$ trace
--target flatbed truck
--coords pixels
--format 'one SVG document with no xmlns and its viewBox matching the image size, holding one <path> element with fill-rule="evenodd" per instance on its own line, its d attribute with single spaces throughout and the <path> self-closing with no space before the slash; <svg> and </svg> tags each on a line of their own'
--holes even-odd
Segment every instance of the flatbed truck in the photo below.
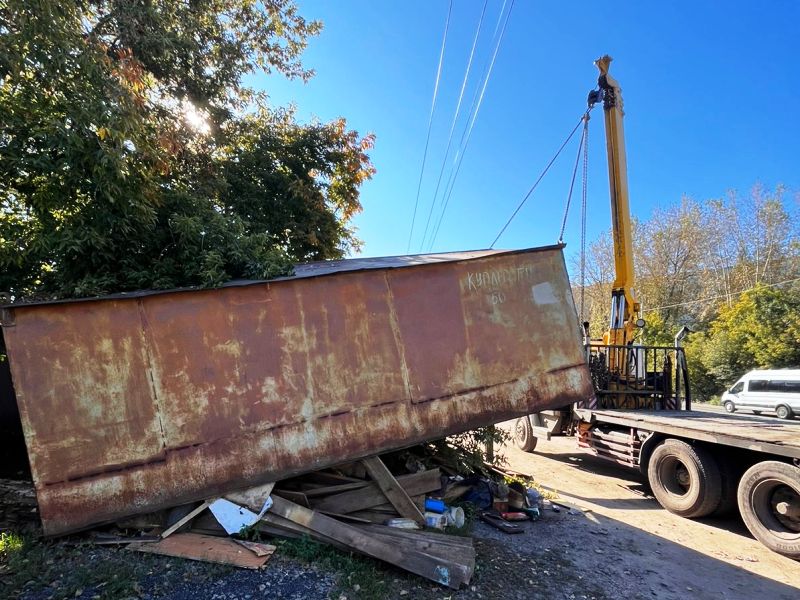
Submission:
<svg viewBox="0 0 800 600">
<path fill-rule="evenodd" d="M 738 510 L 750 532 L 770 550 L 800 560 L 800 422 L 780 421 L 765 417 L 713 413 L 692 410 L 692 399 L 685 355 L 680 343 L 687 329 L 676 334 L 674 346 L 643 346 L 637 341 L 644 324 L 634 290 L 634 277 L 621 87 L 609 74 L 610 57 L 605 56 L 595 61 L 600 73 L 598 88 L 589 93 L 585 127 L 593 105 L 603 102 L 612 216 L 615 277 L 612 287 L 609 326 L 601 339 L 590 339 L 588 323 L 583 323 L 586 358 L 595 393 L 591 398 L 561 410 L 541 412 L 518 419 L 514 427 L 517 446 L 532 452 L 538 439 L 558 435 L 574 435 L 580 447 L 600 457 L 643 471 L 657 500 L 668 511 L 691 519 Z"/>
</svg>

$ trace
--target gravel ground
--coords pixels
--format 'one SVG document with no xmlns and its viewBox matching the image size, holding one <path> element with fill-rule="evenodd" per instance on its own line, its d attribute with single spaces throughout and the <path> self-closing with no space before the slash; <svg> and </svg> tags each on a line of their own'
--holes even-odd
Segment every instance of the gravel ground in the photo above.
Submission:
<svg viewBox="0 0 800 600">
<path fill-rule="evenodd" d="M 480 522 L 476 523 L 473 534 L 477 553 L 476 572 L 470 585 L 458 591 L 449 590 L 390 566 L 366 560 L 363 564 L 378 585 L 367 591 L 351 581 L 347 572 L 282 555 L 281 547 L 262 570 L 254 571 L 129 551 L 122 548 L 103 547 L 65 542 L 41 546 L 40 564 L 32 565 L 31 578 L 22 588 L 20 598 L 24 600 L 103 600 L 113 598 L 136 598 L 144 600 L 248 600 L 252 598 L 356 600 L 360 598 L 451 599 L 502 597 L 507 600 L 524 599 L 536 596 L 574 600 L 600 600 L 606 597 L 594 583 L 575 574 L 573 561 L 563 547 L 545 547 L 537 538 L 550 527 L 563 528 L 558 522 L 564 515 L 547 515 L 536 523 L 521 523 L 525 533 L 514 535 L 504 534 Z M 0 578 L 0 597 L 4 594 Z"/>
</svg>

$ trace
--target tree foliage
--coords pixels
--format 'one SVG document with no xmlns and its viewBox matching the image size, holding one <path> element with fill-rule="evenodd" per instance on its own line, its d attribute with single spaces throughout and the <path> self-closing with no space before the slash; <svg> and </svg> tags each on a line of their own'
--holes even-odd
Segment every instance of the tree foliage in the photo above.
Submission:
<svg viewBox="0 0 800 600">
<path fill-rule="evenodd" d="M 634 262 L 636 271 L 636 294 L 641 303 L 647 324 L 640 341 L 647 344 L 671 345 L 674 334 L 684 325 L 695 331 L 687 338 L 686 349 L 692 385 L 696 396 L 705 399 L 716 395 L 747 371 L 756 368 L 800 367 L 800 257 L 798 241 L 800 221 L 797 217 L 797 203 L 781 185 L 772 191 L 756 185 L 745 199 L 732 191 L 724 198 L 701 202 L 685 197 L 678 203 L 654 210 L 650 217 L 633 223 Z M 590 318 L 592 335 L 599 336 L 607 325 L 613 276 L 613 251 L 610 231 L 591 243 L 587 261 L 586 313 Z"/>
<path fill-rule="evenodd" d="M 9 0 L 0 6 L 0 288 L 17 299 L 93 295 L 115 291 L 193 285 L 214 285 L 233 278 L 261 278 L 287 272 L 292 261 L 338 258 L 358 244 L 348 221 L 360 210 L 359 188 L 374 172 L 367 153 L 374 139 L 349 130 L 343 118 L 330 123 L 298 124 L 292 111 L 269 107 L 266 96 L 244 84 L 246 76 L 259 71 L 304 79 L 313 75 L 299 60 L 308 38 L 319 33 L 321 24 L 302 18 L 291 0 L 194 0 L 190 2 L 107 0 L 70 2 Z"/>
</svg>

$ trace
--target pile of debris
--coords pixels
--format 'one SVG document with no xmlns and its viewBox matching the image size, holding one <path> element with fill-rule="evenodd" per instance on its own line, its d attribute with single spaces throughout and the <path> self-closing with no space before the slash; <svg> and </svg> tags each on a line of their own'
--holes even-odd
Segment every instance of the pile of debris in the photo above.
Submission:
<svg viewBox="0 0 800 600">
<path fill-rule="evenodd" d="M 334 469 L 327 469 L 186 505 L 117 522 L 116 526 L 124 535 L 94 533 L 94 542 L 104 544 L 128 543 L 133 550 L 234 565 L 245 568 L 262 568 L 277 547 L 249 541 L 230 536 L 250 538 L 255 531 L 269 536 L 293 538 L 307 537 L 343 550 L 375 558 L 454 589 L 469 583 L 475 569 L 475 552 L 471 538 L 436 531 L 449 526 L 464 526 L 464 514 L 460 507 L 447 507 L 445 499 L 454 488 L 438 468 L 395 476 L 380 457 L 374 456 Z M 131 538 L 131 529 L 138 533 Z"/>
</svg>

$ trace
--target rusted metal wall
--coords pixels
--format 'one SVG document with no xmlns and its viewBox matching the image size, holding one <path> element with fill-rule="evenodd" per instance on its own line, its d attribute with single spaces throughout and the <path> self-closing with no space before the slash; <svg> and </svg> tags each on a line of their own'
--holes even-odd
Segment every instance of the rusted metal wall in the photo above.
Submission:
<svg viewBox="0 0 800 600">
<path fill-rule="evenodd" d="M 436 438 L 540 410 L 562 406 L 591 394 L 569 283 L 560 247 L 522 251 L 460 255 L 449 261 L 409 257 L 374 263 L 367 270 L 325 269 L 319 274 L 210 290 L 178 291 L 66 303 L 13 306 L 4 310 L 4 330 L 45 533 L 60 534 L 135 513 L 151 511 Z"/>
</svg>

